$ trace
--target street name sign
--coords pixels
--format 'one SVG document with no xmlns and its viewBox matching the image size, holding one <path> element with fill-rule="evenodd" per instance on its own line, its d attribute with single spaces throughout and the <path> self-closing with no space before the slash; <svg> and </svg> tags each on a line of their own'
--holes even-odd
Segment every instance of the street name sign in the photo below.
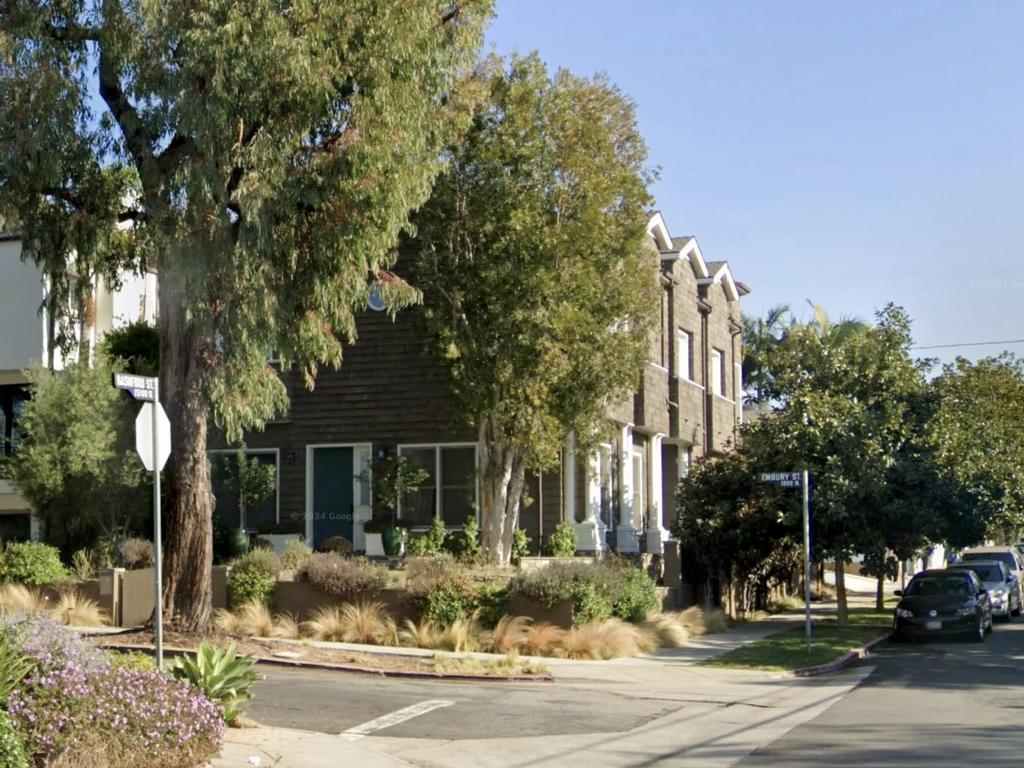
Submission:
<svg viewBox="0 0 1024 768">
<path fill-rule="evenodd" d="M 786 488 L 800 488 L 802 484 L 802 473 L 798 472 L 775 472 L 771 473 L 760 473 L 760 481 Z"/>
<path fill-rule="evenodd" d="M 154 403 L 146 402 L 140 411 L 135 422 L 136 432 L 136 449 L 146 469 L 152 472 L 155 466 L 156 472 L 162 470 L 169 457 L 171 449 L 171 435 L 169 419 L 159 402 Z M 157 432 L 157 441 L 153 439 L 154 424 Z M 158 452 L 154 463 L 154 442 Z M 152 411 L 154 407 L 157 411 L 155 420 Z"/>
<path fill-rule="evenodd" d="M 154 377 L 147 377 L 124 373 L 113 373 L 113 383 L 116 388 L 129 392 L 134 400 L 146 402 L 155 402 L 157 398 L 158 379 Z"/>
</svg>

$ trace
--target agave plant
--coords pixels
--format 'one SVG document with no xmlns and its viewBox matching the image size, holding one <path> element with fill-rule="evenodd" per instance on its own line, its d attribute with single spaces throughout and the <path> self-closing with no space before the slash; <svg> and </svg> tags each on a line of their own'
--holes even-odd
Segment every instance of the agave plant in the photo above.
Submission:
<svg viewBox="0 0 1024 768">
<path fill-rule="evenodd" d="M 233 642 L 225 649 L 202 642 L 194 656 L 184 655 L 177 658 L 170 669 L 174 677 L 187 681 L 204 692 L 206 696 L 219 707 L 227 724 L 233 724 L 241 713 L 241 703 L 251 698 L 250 688 L 257 678 L 253 668 L 255 660 L 252 656 L 238 656 Z"/>
<path fill-rule="evenodd" d="M 31 670 L 33 666 L 32 660 L 21 653 L 19 649 L 8 643 L 0 640 L 0 709 L 6 708 L 6 703 L 12 693 L 21 687 L 21 682 Z"/>
</svg>

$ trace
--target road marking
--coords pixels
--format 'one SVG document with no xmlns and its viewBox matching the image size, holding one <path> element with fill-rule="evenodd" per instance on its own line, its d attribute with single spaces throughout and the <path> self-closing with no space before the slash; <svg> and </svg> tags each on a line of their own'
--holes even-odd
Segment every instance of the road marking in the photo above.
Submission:
<svg viewBox="0 0 1024 768">
<path fill-rule="evenodd" d="M 456 702 L 448 700 L 427 700 L 395 711 L 342 732 L 340 736 L 348 741 L 356 741 L 376 731 L 391 727 L 414 718 L 428 713 L 436 709 L 452 706 Z"/>
</svg>

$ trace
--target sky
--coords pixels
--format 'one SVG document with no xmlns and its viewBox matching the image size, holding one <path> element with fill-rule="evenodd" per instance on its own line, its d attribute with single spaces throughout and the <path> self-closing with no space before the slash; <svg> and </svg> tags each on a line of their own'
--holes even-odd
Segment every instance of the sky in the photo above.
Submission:
<svg viewBox="0 0 1024 768">
<path fill-rule="evenodd" d="M 905 307 L 913 319 L 915 343 L 922 346 L 1015 340 L 1019 343 L 915 350 L 915 354 L 950 361 L 958 354 L 973 359 L 1008 350 L 1024 356 L 1024 208 L 1020 187 L 1024 174 L 1024 43 L 1024 3 L 1012 0 L 969 3 L 940 0 L 853 3 L 744 0 L 726 2 L 678 0 L 498 0 L 486 47 L 500 53 L 537 50 L 552 69 L 563 66 L 582 76 L 604 71 L 636 104 L 639 126 L 660 176 L 652 191 L 672 235 L 695 235 L 707 260 L 728 260 L 735 276 L 753 290 L 742 302 L 746 315 L 763 315 L 772 305 L 787 304 L 804 320 L 810 315 L 808 299 L 823 305 L 831 316 L 868 320 L 889 301 Z"/>
</svg>

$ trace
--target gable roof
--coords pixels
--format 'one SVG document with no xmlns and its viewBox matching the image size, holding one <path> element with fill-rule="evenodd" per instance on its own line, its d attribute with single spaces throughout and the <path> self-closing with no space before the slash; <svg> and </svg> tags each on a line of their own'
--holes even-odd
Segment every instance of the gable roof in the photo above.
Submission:
<svg viewBox="0 0 1024 768">
<path fill-rule="evenodd" d="M 749 289 L 742 292 L 738 284 L 734 280 L 728 263 L 724 261 L 715 261 L 707 263 L 709 274 L 706 278 L 697 280 L 699 285 L 713 285 L 718 284 L 722 285 L 726 293 L 727 297 L 730 301 L 737 301 L 744 292 L 748 293 Z"/>
</svg>

